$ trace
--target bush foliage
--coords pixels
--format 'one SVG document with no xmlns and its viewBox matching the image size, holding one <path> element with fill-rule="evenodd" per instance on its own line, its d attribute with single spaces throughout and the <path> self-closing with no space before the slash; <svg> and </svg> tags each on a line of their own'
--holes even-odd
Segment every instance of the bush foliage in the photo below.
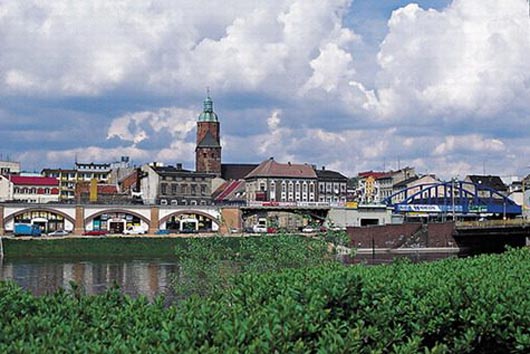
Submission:
<svg viewBox="0 0 530 354">
<path fill-rule="evenodd" d="M 529 353 L 530 346 L 530 249 L 520 249 L 501 254 L 418 264 L 403 262 L 388 266 L 343 266 L 334 262 L 327 262 L 311 267 L 259 273 L 254 271 L 242 273 L 228 289 L 216 289 L 207 297 L 193 296 L 168 308 L 161 297 L 150 304 L 145 298 L 132 299 L 124 296 L 116 288 L 98 296 L 85 296 L 76 291 L 60 291 L 49 296 L 35 297 L 12 283 L 0 283 L 0 352 L 150 352 L 186 352 L 209 353 L 229 352 L 284 353 L 318 352 L 401 353 Z"/>
</svg>

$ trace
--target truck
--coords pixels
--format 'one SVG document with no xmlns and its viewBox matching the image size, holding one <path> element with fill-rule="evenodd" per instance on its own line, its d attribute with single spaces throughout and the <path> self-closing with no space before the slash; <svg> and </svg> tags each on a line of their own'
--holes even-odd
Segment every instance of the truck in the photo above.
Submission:
<svg viewBox="0 0 530 354">
<path fill-rule="evenodd" d="M 14 226 L 13 234 L 16 236 L 32 236 L 36 237 L 41 236 L 41 230 L 39 226 L 34 224 L 26 223 L 15 223 Z"/>
</svg>

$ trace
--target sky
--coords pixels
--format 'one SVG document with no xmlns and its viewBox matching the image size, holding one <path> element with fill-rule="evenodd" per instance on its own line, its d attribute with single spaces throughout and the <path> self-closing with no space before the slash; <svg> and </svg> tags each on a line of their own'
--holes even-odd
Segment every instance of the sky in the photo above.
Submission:
<svg viewBox="0 0 530 354">
<path fill-rule="evenodd" d="M 527 175 L 530 171 L 530 22 L 528 0 L 420 0 L 416 2 L 381 0 L 234 0 L 214 1 L 161 0 L 143 1 L 101 0 L 82 1 L 0 0 L 0 158 L 20 161 L 24 170 L 39 171 L 43 168 L 71 168 L 75 162 L 112 162 L 128 155 L 136 165 L 156 161 L 194 168 L 195 124 L 208 86 L 221 124 L 223 163 L 256 163 L 273 156 L 278 162 L 311 163 L 352 176 L 362 171 L 414 166 L 418 173 L 433 173 L 444 179 L 472 174 Z"/>
</svg>

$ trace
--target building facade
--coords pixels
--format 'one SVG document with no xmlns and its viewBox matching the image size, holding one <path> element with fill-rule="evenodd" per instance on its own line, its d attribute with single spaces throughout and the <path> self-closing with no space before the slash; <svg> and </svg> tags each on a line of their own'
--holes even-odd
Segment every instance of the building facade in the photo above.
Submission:
<svg viewBox="0 0 530 354">
<path fill-rule="evenodd" d="M 0 175 L 17 174 L 21 172 L 21 166 L 19 162 L 7 161 L 0 161 Z"/>
<path fill-rule="evenodd" d="M 317 188 L 318 178 L 312 166 L 305 164 L 294 164 L 290 163 L 284 164 L 276 162 L 273 158 L 264 161 L 248 174 L 245 178 L 245 194 L 247 201 L 294 202 L 314 202 L 318 201 Z"/>
<path fill-rule="evenodd" d="M 43 169 L 41 173 L 44 177 L 56 178 L 59 182 L 60 198 L 61 201 L 74 201 L 76 197 L 76 186 L 78 182 L 89 182 L 94 179 L 99 183 L 105 184 L 109 182 L 111 171 L 111 165 L 107 163 L 76 163 L 74 169 Z"/>
<path fill-rule="evenodd" d="M 348 194 L 347 189 L 348 178 L 338 172 L 330 170 L 326 170 L 324 166 L 320 169 L 315 169 L 318 181 L 318 202 L 339 203 L 346 203 Z"/>
<path fill-rule="evenodd" d="M 0 201 L 9 201 L 31 203 L 40 203 L 59 202 L 59 184 L 58 179 L 46 177 L 32 177 L 16 175 L 8 175 L 6 176 L 0 175 Z"/>
<path fill-rule="evenodd" d="M 140 180 L 142 199 L 145 204 L 174 205 L 212 205 L 212 196 L 212 181 L 215 176 L 212 174 L 195 172 L 183 169 L 181 165 L 171 166 L 165 166 L 159 163 L 153 163 L 151 164 L 142 166 Z"/>
<path fill-rule="evenodd" d="M 213 174 L 217 176 L 221 176 L 221 155 L 220 132 L 220 126 L 217 114 L 213 110 L 213 101 L 208 95 L 203 104 L 203 112 L 199 115 L 197 123 L 196 146 L 195 154 L 196 152 L 196 172 L 203 173 Z"/>
</svg>

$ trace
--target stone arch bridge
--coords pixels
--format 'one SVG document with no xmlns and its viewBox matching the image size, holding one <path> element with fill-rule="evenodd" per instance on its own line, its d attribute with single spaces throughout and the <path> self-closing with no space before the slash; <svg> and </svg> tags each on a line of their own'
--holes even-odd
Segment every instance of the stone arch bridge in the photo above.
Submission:
<svg viewBox="0 0 530 354">
<path fill-rule="evenodd" d="M 112 230 L 118 232 L 122 231 L 129 224 L 141 225 L 150 234 L 154 234 L 157 230 L 169 228 L 172 222 L 189 216 L 200 219 L 206 225 L 205 230 L 217 232 L 226 233 L 232 228 L 241 228 L 241 210 L 233 207 L 201 206 L 117 205 L 67 204 L 50 204 L 2 203 L 0 207 L 0 235 L 13 231 L 15 222 L 30 222 L 39 224 L 47 231 L 62 229 L 68 230 L 75 234 L 81 234 L 87 231 L 101 229 Z"/>
</svg>

